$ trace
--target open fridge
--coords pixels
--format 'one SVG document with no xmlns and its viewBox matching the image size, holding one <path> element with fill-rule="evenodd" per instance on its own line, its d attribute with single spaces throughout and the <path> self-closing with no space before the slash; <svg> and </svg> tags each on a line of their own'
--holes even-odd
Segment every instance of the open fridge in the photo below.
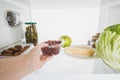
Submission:
<svg viewBox="0 0 120 80">
<path fill-rule="evenodd" d="M 1 0 L 0 3 L 1 6 L 0 11 L 0 19 L 1 17 L 0 26 L 1 24 L 0 34 L 1 38 L 0 43 L 0 52 L 12 46 L 19 45 L 17 44 L 24 46 L 28 45 L 31 47 L 22 53 L 24 54 L 22 55 L 29 53 L 29 51 L 35 47 L 31 44 L 26 44 L 25 39 L 25 22 L 34 21 L 38 22 L 37 23 L 38 39 L 39 37 L 38 43 L 40 43 L 46 40 L 53 39 L 58 39 L 60 35 L 68 34 L 72 39 L 72 45 L 77 45 L 86 44 L 91 37 L 93 35 L 98 32 L 102 33 L 106 27 L 107 27 L 113 24 L 119 24 L 120 22 L 120 0 L 84 0 L 74 0 L 64 0 L 59 1 L 54 0 L 50 1 L 34 0 Z M 35 71 L 22 79 L 20 80 L 68 80 L 66 79 L 73 80 L 89 80 L 87 79 L 94 80 L 103 80 L 101 79 L 110 80 L 119 80 L 120 78 L 120 72 L 115 70 L 105 63 L 104 62 L 103 60 L 96 56 L 87 58 L 81 57 L 73 57 L 69 55 L 68 55 L 64 52 L 64 48 L 62 48 L 59 54 L 60 55 L 55 56 L 53 60 L 49 61 L 45 66 L 40 69 L 36 71 Z M 6 16 L 5 16 L 7 11 L 12 11 L 16 13 L 19 13 L 21 18 L 21 24 L 14 27 L 12 27 L 8 24 L 6 20 Z M 90 1 L 91 5 L 88 5 Z M 0 56 L 0 59 L 4 58 Z M 80 3 L 82 6 L 78 5 Z M 84 7 L 82 4 L 85 4 Z"/>
</svg>

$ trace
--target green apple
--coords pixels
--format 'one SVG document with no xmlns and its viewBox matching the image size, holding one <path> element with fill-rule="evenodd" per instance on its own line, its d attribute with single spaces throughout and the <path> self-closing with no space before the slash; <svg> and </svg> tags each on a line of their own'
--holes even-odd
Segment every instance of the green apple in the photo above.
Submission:
<svg viewBox="0 0 120 80">
<path fill-rule="evenodd" d="M 59 39 L 62 41 L 62 46 L 63 48 L 67 47 L 71 45 L 72 39 L 70 37 L 66 35 L 62 35 L 62 37 L 61 35 Z"/>
</svg>

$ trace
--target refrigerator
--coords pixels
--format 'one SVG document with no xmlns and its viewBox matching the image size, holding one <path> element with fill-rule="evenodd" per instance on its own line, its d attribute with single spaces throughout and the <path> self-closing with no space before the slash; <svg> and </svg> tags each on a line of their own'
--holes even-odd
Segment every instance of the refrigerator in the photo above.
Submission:
<svg viewBox="0 0 120 80">
<path fill-rule="evenodd" d="M 0 26 L 1 26 L 0 33 L 1 38 L 0 43 L 0 51 L 15 44 L 22 44 L 22 45 L 26 44 L 25 39 L 25 22 L 37 22 L 36 26 L 38 34 L 38 44 L 43 42 L 47 40 L 53 40 L 51 39 L 57 40 L 63 35 L 67 35 L 71 37 L 72 41 L 72 45 L 80 45 L 87 44 L 89 40 L 91 40 L 92 36 L 97 33 L 102 33 L 106 27 L 107 27 L 114 24 L 119 24 L 120 22 L 120 10 L 119 12 L 120 6 L 120 0 L 50 0 L 52 1 L 46 0 L 1 0 L 0 3 L 1 6 L 0 11 L 0 19 L 1 17 Z M 59 54 L 55 56 L 52 60 L 46 63 L 42 68 L 37 70 L 22 78 L 21 80 L 68 80 L 66 79 L 73 80 L 103 80 L 101 79 L 110 80 L 119 80 L 120 78 L 119 72 L 116 71 L 101 60 L 100 58 L 96 57 L 89 58 L 77 57 L 78 58 L 67 55 L 64 51 L 64 48 L 62 48 Z M 10 26 L 7 21 L 6 14 L 7 11 L 12 11 L 19 14 L 19 19 L 20 17 L 21 24 L 14 27 Z M 33 45 L 29 45 L 32 46 L 29 50 L 33 49 Z M 27 51 L 24 53 L 26 54 L 29 52 Z"/>
</svg>

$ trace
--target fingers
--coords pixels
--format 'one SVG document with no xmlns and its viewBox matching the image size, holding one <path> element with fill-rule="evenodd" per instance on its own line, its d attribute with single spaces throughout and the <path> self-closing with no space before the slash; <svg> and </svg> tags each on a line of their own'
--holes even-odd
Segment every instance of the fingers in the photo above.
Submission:
<svg viewBox="0 0 120 80">
<path fill-rule="evenodd" d="M 29 52 L 32 53 L 37 53 L 35 52 L 40 53 L 42 47 L 49 45 L 45 43 L 40 43 L 42 44 L 38 44 Z"/>
<path fill-rule="evenodd" d="M 48 46 L 49 45 L 45 43 L 41 43 L 41 44 L 36 45 L 34 49 L 37 50 L 35 49 L 41 50 L 42 47 Z"/>
<path fill-rule="evenodd" d="M 48 46 L 48 44 L 44 43 L 40 43 L 42 44 L 39 44 L 35 47 L 43 48 L 41 47 Z"/>
</svg>

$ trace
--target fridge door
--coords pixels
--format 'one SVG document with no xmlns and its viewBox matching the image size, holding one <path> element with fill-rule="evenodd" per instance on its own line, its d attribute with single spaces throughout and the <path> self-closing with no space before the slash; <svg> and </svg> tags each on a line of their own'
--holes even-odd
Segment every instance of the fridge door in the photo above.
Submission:
<svg viewBox="0 0 120 80">
<path fill-rule="evenodd" d="M 24 39 L 24 30 L 23 28 L 24 24 L 22 24 L 26 21 L 30 21 L 30 0 L 19 0 L 21 1 L 17 0 L 0 0 L 0 7 L 1 5 L 0 10 L 0 29 L 1 27 L 0 32 L 0 49 L 4 47 L 14 43 L 23 39 Z M 12 20 L 14 18 L 15 21 L 20 20 L 21 22 L 21 24 L 17 26 L 11 27 L 9 24 L 8 26 L 7 19 L 10 20 Z M 11 17 L 10 14 L 8 18 L 6 14 L 7 11 L 10 11 L 14 13 L 13 15 L 15 16 Z M 18 15 L 19 13 L 19 17 L 15 15 Z"/>
</svg>

